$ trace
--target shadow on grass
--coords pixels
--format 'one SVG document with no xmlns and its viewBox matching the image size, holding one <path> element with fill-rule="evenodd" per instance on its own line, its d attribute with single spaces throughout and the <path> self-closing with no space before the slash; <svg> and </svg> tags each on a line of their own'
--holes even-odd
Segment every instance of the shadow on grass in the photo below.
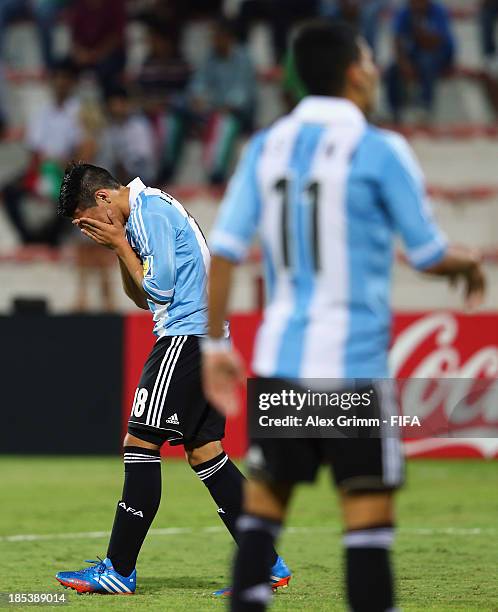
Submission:
<svg viewBox="0 0 498 612">
<path fill-rule="evenodd" d="M 141 577 L 138 586 L 137 594 L 152 594 L 160 592 L 164 592 L 164 590 L 201 590 L 209 594 L 220 588 L 220 584 L 210 579 L 195 578 L 191 576 L 159 577 Z"/>
</svg>

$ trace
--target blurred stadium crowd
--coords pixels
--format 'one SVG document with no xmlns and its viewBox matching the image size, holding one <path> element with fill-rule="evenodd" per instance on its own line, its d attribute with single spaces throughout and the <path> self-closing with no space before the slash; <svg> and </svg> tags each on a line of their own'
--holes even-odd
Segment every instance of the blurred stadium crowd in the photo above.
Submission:
<svg viewBox="0 0 498 612">
<path fill-rule="evenodd" d="M 470 2 L 431 0 L 133 0 L 0 0 L 0 119 L 1 127 L 0 158 L 6 170 L 1 177 L 0 253 L 6 258 L 15 245 L 61 246 L 68 236 L 68 223 L 55 216 L 55 204 L 64 167 L 73 158 L 105 166 L 124 183 L 138 175 L 148 184 L 164 186 L 176 196 L 175 185 L 208 185 L 217 189 L 225 184 L 241 143 L 254 131 L 293 107 L 300 93 L 285 46 L 292 27 L 302 19 L 319 16 L 353 22 L 371 45 L 382 67 L 382 97 L 377 122 L 397 126 L 439 126 L 451 112 L 454 100 L 447 101 L 442 113 L 435 111 L 438 85 L 453 76 L 471 78 L 487 112 L 475 111 L 492 135 L 496 135 L 492 126 L 498 112 L 498 58 L 495 27 L 498 16 L 498 0 Z M 109 269 L 113 258 L 76 237 L 76 259 L 80 281 L 75 307 L 85 310 L 88 302 L 85 286 L 89 270 L 97 270 L 105 309 L 114 310 Z M 457 18 L 472 22 L 479 52 L 478 65 L 464 72 L 466 49 L 454 25 Z M 21 26 L 27 29 L 24 35 L 12 33 Z M 188 153 L 193 142 L 199 156 Z M 11 238 L 3 240 L 7 230 Z"/>
</svg>

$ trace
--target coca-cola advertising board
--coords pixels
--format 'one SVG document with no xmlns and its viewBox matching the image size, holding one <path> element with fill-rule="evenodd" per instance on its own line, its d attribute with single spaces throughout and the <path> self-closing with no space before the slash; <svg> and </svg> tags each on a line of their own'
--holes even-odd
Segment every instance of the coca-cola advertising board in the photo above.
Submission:
<svg viewBox="0 0 498 612">
<path fill-rule="evenodd" d="M 479 457 L 498 458 L 498 411 L 496 390 L 498 375 L 498 314 L 465 315 L 444 311 L 426 313 L 415 313 L 397 314 L 394 318 L 392 347 L 390 353 L 390 364 L 393 377 L 404 380 L 414 378 L 421 379 L 416 385 L 419 390 L 426 386 L 427 393 L 419 393 L 420 405 L 417 410 L 427 420 L 443 412 L 454 417 L 447 420 L 448 429 L 441 436 L 412 439 L 405 442 L 408 455 L 416 455 L 454 457 Z M 465 410 L 455 411 L 454 390 L 461 400 L 464 396 L 470 397 Z M 450 381 L 445 393 L 434 399 L 438 392 L 434 388 L 436 380 L 441 388 L 445 380 Z"/>
<path fill-rule="evenodd" d="M 410 393 L 410 401 L 401 402 L 401 410 L 406 412 L 404 405 L 411 405 L 426 423 L 445 421 L 444 431 L 433 436 L 420 435 L 405 441 L 408 456 L 498 458 L 498 383 L 498 314 L 465 315 L 446 311 L 396 313 L 393 323 L 393 339 L 390 354 L 391 371 L 398 380 L 401 395 Z M 125 324 L 125 361 L 123 423 L 125 427 L 142 366 L 155 340 L 151 333 L 151 322 L 147 315 L 130 315 Z M 260 320 L 258 313 L 231 316 L 231 328 L 234 342 L 249 368 L 254 339 Z M 246 447 L 246 430 L 245 405 L 241 413 L 228 421 L 225 444 L 226 450 L 236 458 L 244 455 Z M 459 400 L 466 399 L 465 410 L 455 410 L 455 392 Z M 172 449 L 165 448 L 165 455 L 184 455 L 180 446 Z M 245 393 L 241 392 L 241 402 L 245 404 Z M 414 378 L 418 379 L 415 384 L 410 384 Z M 414 406 L 414 392 L 417 400 Z M 478 390 L 474 388 L 479 381 Z"/>
</svg>

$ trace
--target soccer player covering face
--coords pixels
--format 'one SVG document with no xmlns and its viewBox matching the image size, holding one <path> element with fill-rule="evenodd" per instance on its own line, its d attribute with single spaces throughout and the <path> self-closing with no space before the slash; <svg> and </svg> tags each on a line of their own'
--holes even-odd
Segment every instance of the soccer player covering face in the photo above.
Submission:
<svg viewBox="0 0 498 612">
<path fill-rule="evenodd" d="M 229 186 L 212 236 L 209 290 L 209 336 L 204 342 L 203 367 L 204 386 L 208 399 L 224 413 L 235 409 L 236 387 L 242 375 L 239 358 L 222 336 L 234 264 L 243 259 L 257 232 L 262 246 L 268 301 L 254 351 L 253 369 L 260 378 L 384 379 L 388 377 L 387 359 L 390 323 L 390 274 L 395 234 L 403 239 L 410 264 L 420 271 L 465 283 L 467 307 L 478 307 L 483 297 L 484 281 L 476 253 L 451 247 L 432 218 L 420 169 L 403 137 L 370 126 L 365 118 L 375 102 L 378 72 L 367 46 L 347 25 L 314 22 L 303 25 L 294 38 L 292 51 L 297 73 L 309 95 L 289 114 L 252 138 Z M 242 517 L 238 521 L 239 547 L 235 562 L 231 609 L 236 612 L 264 611 L 271 595 L 268 583 L 274 542 L 284 520 L 295 483 L 313 481 L 320 463 L 330 465 L 338 488 L 343 518 L 347 596 L 350 609 L 355 612 L 382 612 L 396 608 L 390 558 L 395 523 L 393 493 L 403 481 L 403 464 L 400 441 L 391 432 L 388 437 L 353 439 L 252 439 L 248 455 L 249 478 Z M 377 399 L 381 413 L 391 407 L 388 389 L 378 386 Z"/>
<path fill-rule="evenodd" d="M 138 177 L 125 187 L 112 177 L 107 170 L 88 164 L 75 164 L 67 168 L 60 193 L 59 213 L 72 219 L 85 235 L 97 243 L 114 251 L 118 257 L 125 293 L 136 305 L 152 312 L 155 324 L 154 332 L 158 339 L 146 362 L 136 391 L 124 444 L 125 481 L 122 497 L 117 506 L 114 524 L 106 558 L 81 571 L 57 573 L 59 582 L 80 592 L 109 593 L 134 593 L 136 586 L 136 561 L 142 544 L 159 506 L 161 494 L 160 448 L 165 442 L 184 446 L 189 464 L 207 487 L 217 506 L 219 515 L 232 535 L 236 538 L 235 523 L 241 511 L 243 476 L 225 453 L 220 440 L 224 437 L 225 419 L 206 400 L 201 386 L 199 340 L 207 331 L 207 312 L 206 293 L 209 252 L 204 238 L 196 222 L 176 200 L 160 190 L 146 187 Z M 283 560 L 273 553 L 273 587 L 284 586 L 289 582 L 290 573 Z M 218 594 L 229 594 L 230 589 L 222 589 Z"/>
</svg>

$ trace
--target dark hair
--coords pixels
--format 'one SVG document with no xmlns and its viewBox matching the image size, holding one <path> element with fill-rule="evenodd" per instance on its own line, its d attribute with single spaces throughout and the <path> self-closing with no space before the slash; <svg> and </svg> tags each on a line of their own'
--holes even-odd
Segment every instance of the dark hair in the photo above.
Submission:
<svg viewBox="0 0 498 612">
<path fill-rule="evenodd" d="M 310 95 L 339 96 L 343 94 L 346 81 L 347 69 L 360 58 L 360 48 L 358 44 L 358 33 L 351 25 L 338 21 L 313 20 L 303 23 L 296 31 L 293 39 L 291 52 L 297 73 L 308 94 Z"/>
<path fill-rule="evenodd" d="M 53 64 L 50 69 L 50 73 L 53 75 L 58 74 L 63 74 L 68 76 L 74 79 L 77 79 L 79 75 L 79 71 L 78 67 L 70 56 L 57 59 Z"/>
<path fill-rule="evenodd" d="M 111 99 L 116 98 L 125 99 L 129 99 L 130 95 L 128 89 L 122 84 L 117 83 L 109 86 L 104 93 L 104 99 L 107 103 Z"/>
<path fill-rule="evenodd" d="M 84 209 L 92 207 L 96 205 L 94 197 L 96 191 L 101 188 L 114 189 L 118 189 L 121 185 L 106 169 L 89 164 L 73 162 L 66 167 L 60 191 L 57 213 L 60 216 L 73 218 L 76 208 Z"/>
<path fill-rule="evenodd" d="M 214 23 L 216 29 L 238 40 L 240 36 L 240 28 L 237 22 L 233 19 L 223 16 L 216 19 Z"/>
<path fill-rule="evenodd" d="M 142 17 L 142 22 L 150 32 L 156 34 L 165 39 L 175 39 L 172 41 L 177 42 L 180 33 L 180 29 L 175 24 L 154 15 L 149 14 Z"/>
</svg>

